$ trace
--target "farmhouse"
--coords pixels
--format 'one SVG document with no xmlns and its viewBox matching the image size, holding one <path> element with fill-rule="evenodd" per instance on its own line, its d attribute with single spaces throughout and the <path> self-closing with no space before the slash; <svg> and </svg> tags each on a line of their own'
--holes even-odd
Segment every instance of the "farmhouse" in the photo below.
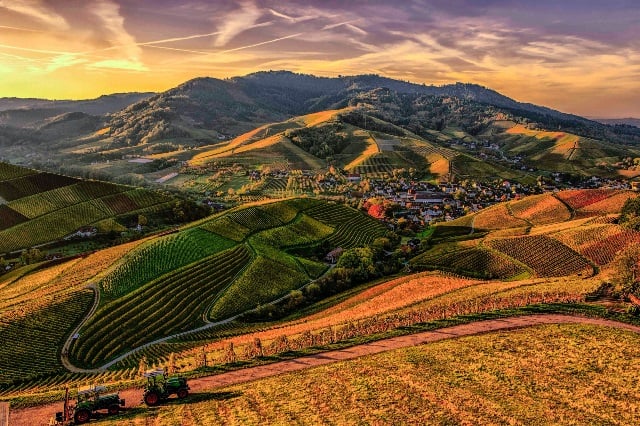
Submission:
<svg viewBox="0 0 640 426">
<path fill-rule="evenodd" d="M 325 260 L 333 264 L 335 264 L 344 251 L 341 247 L 338 247 L 328 253 L 325 257 Z"/>
</svg>

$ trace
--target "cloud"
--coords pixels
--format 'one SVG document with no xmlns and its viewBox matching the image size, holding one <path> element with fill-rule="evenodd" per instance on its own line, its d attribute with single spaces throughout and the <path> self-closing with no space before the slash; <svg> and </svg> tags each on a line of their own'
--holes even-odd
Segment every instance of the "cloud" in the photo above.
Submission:
<svg viewBox="0 0 640 426">
<path fill-rule="evenodd" d="M 286 20 L 292 23 L 296 23 L 305 21 L 318 18 L 317 17 L 317 15 L 305 15 L 297 17 L 291 16 L 281 12 L 279 12 L 273 9 L 268 9 L 268 10 L 271 14 L 275 16 Z"/>
<path fill-rule="evenodd" d="M 10 11 L 27 17 L 43 23 L 53 29 L 58 30 L 66 30 L 70 28 L 65 18 L 53 11 L 40 0 L 0 0 L 0 7 L 4 8 Z"/>
<path fill-rule="evenodd" d="M 99 68 L 118 69 L 122 70 L 143 72 L 144 71 L 148 71 L 148 68 L 143 64 L 138 61 L 133 61 L 125 59 L 111 59 L 92 63 L 87 66 L 87 68 L 92 69 Z"/>
<path fill-rule="evenodd" d="M 102 24 L 101 30 L 106 34 L 106 38 L 113 43 L 113 48 L 119 50 L 124 57 L 108 59 L 91 64 L 89 68 L 120 68 L 126 70 L 147 70 L 146 66 L 142 63 L 140 58 L 142 51 L 140 47 L 133 36 L 126 30 L 124 17 L 121 15 L 119 5 L 110 0 L 101 0 L 91 4 L 91 12 L 99 19 Z"/>
<path fill-rule="evenodd" d="M 223 22 L 218 26 L 219 34 L 214 44 L 216 47 L 220 47 L 224 46 L 235 37 L 249 28 L 255 27 L 257 20 L 262 16 L 262 12 L 253 2 L 247 1 L 242 1 L 240 4 L 240 8 L 222 17 L 216 17 L 217 20 L 221 20 Z"/>
</svg>

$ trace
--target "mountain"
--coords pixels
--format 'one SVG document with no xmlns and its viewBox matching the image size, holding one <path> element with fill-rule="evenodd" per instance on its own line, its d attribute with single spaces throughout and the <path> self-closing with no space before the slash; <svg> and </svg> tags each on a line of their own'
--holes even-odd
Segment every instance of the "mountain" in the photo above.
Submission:
<svg viewBox="0 0 640 426">
<path fill-rule="evenodd" d="M 544 107 L 518 102 L 480 85 L 459 83 L 441 86 L 421 85 L 374 75 L 320 77 L 283 71 L 268 71 L 227 79 L 195 78 L 163 93 L 149 94 L 112 95 L 88 101 L 3 100 L 5 106 L 25 108 L 0 111 L 0 142 L 3 160 L 88 177 L 122 179 L 121 184 L 161 179 L 178 168 L 160 172 L 172 164 L 188 161 L 202 153 L 226 149 L 230 141 L 246 133 L 262 128 L 261 140 L 280 132 L 285 139 L 276 144 L 271 138 L 251 161 L 255 169 L 264 158 L 292 159 L 291 165 L 314 169 L 332 164 L 346 166 L 357 157 L 364 142 L 357 136 L 348 154 L 342 155 L 343 146 L 338 150 L 317 145 L 306 153 L 293 145 L 279 124 L 306 115 L 349 108 L 338 120 L 363 132 L 382 132 L 376 137 L 390 141 L 394 136 L 406 136 L 466 155 L 492 157 L 504 167 L 535 170 L 533 164 L 543 157 L 542 170 L 566 172 L 583 175 L 618 176 L 614 165 L 640 155 L 635 147 L 640 144 L 640 129 L 630 126 L 611 126 Z M 582 141 L 578 145 L 556 149 L 544 133 L 548 131 L 574 135 Z M 539 134 L 513 138 L 505 131 L 517 125 L 543 132 Z M 388 163 L 391 168 L 414 168 L 421 163 L 405 162 L 398 158 Z M 128 159 L 140 156 L 146 157 L 155 163 L 144 167 L 131 164 Z M 227 161 L 244 161 L 234 150 L 228 150 Z M 498 145 L 498 152 L 484 149 L 493 143 Z M 482 178 L 503 175 L 483 172 Z M 494 168 L 482 166 L 477 169 L 485 171 Z M 340 155 L 349 162 L 339 162 Z M 125 108 L 114 111 L 119 104 Z"/>
<path fill-rule="evenodd" d="M 640 127 L 640 119 L 634 118 L 628 117 L 630 118 L 610 119 L 599 118 L 595 118 L 592 120 L 599 122 L 603 124 L 614 125 L 622 125 Z"/>
</svg>

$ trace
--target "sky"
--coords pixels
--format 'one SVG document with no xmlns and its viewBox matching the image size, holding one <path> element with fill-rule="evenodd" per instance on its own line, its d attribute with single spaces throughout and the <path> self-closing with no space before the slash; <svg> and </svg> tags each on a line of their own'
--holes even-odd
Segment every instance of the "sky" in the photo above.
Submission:
<svg viewBox="0 0 640 426">
<path fill-rule="evenodd" d="M 54 99 L 87 99 L 110 93 L 138 91 L 163 91 L 196 77 L 226 78 L 263 70 L 284 70 L 326 76 L 376 74 L 417 83 L 440 85 L 459 81 L 480 84 L 518 100 L 590 117 L 640 117 L 640 3 L 636 0 L 319 0 L 239 0 L 233 1 L 169 0 L 0 0 L 0 97 L 32 97 Z"/>
</svg>

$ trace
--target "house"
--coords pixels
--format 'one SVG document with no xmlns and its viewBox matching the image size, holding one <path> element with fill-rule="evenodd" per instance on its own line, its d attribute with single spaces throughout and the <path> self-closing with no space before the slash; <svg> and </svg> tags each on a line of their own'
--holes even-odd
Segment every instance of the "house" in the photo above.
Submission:
<svg viewBox="0 0 640 426">
<path fill-rule="evenodd" d="M 414 197 L 413 202 L 419 204 L 441 204 L 443 201 L 443 196 L 437 193 L 430 192 L 426 191 L 417 191 Z"/>
<path fill-rule="evenodd" d="M 328 253 L 325 257 L 325 260 L 333 264 L 335 264 L 344 251 L 341 247 L 338 247 Z"/>
<path fill-rule="evenodd" d="M 347 175 L 347 178 L 348 182 L 353 183 L 355 183 L 360 182 L 361 178 L 361 175 L 358 173 L 351 173 Z"/>
</svg>

